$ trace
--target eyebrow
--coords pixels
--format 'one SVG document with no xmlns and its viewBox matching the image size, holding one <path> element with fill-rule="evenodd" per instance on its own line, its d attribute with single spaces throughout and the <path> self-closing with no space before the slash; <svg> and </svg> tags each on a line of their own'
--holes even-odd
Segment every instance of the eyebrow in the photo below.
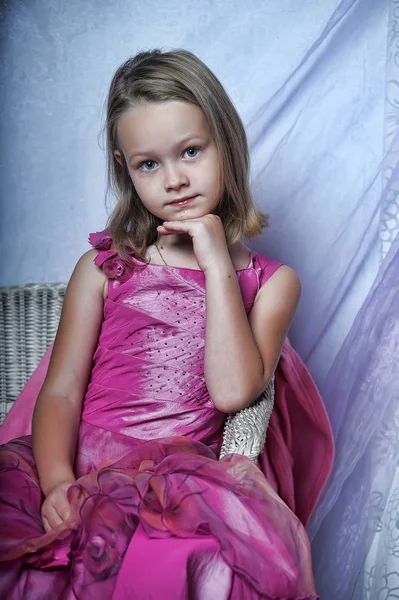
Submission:
<svg viewBox="0 0 399 600">
<path fill-rule="evenodd" d="M 197 140 L 201 140 L 202 142 L 206 140 L 205 136 L 194 133 L 183 137 L 175 146 L 176 148 L 184 145 L 191 141 Z M 144 151 L 134 152 L 130 155 L 128 159 L 129 163 L 134 159 L 140 157 L 144 157 L 152 154 L 156 154 L 158 152 L 151 150 L 142 150 Z"/>
</svg>

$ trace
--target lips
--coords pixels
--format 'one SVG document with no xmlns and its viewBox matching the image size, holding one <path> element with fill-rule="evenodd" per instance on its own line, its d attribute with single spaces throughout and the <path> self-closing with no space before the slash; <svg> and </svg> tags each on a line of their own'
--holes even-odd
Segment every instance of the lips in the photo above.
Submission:
<svg viewBox="0 0 399 600">
<path fill-rule="evenodd" d="M 168 203 L 169 205 L 174 206 L 184 206 L 192 202 L 198 196 L 192 196 L 188 197 L 185 197 L 179 198 L 173 201 Z"/>
</svg>

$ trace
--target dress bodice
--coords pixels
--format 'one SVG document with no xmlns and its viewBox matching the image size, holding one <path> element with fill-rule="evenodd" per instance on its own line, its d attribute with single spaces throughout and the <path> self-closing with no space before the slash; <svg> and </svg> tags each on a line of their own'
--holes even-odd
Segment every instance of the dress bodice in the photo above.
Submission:
<svg viewBox="0 0 399 600">
<path fill-rule="evenodd" d="M 179 435 L 188 436 L 211 446 L 218 444 L 225 415 L 216 409 L 208 393 L 204 375 L 205 309 L 205 274 L 199 270 L 152 264 L 146 265 L 133 258 L 134 268 L 130 269 L 102 241 L 95 261 L 110 278 L 108 294 L 104 307 L 104 318 L 83 407 L 83 420 L 115 432 L 141 439 Z M 249 266 L 236 272 L 246 312 L 250 312 L 266 271 L 269 276 L 281 264 L 252 251 Z"/>
</svg>

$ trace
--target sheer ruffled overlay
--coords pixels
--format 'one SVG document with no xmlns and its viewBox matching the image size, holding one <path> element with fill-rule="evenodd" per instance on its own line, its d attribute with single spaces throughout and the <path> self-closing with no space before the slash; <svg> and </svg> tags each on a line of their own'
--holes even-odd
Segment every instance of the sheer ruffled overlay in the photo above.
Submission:
<svg viewBox="0 0 399 600">
<path fill-rule="evenodd" d="M 218 461 L 213 453 L 202 444 L 182 436 L 141 443 L 119 460 L 81 478 L 68 491 L 73 509 L 73 518 L 52 532 L 45 535 L 39 518 L 41 497 L 28 438 L 8 444 L 8 449 L 1 454 L 2 470 L 8 472 L 3 482 L 7 487 L 7 501 L 2 504 L 2 537 L 0 558 L 11 567 L 8 577 L 18 588 L 18 592 L 8 591 L 8 598 L 45 598 L 42 588 L 38 589 L 37 570 L 27 569 L 27 565 L 45 570 L 50 569 L 59 580 L 51 589 L 52 593 L 65 591 L 66 579 L 56 567 L 70 564 L 73 593 L 79 598 L 92 598 L 101 584 L 102 599 L 111 593 L 125 553 L 139 525 L 140 538 L 147 537 L 148 552 L 147 575 L 149 579 L 155 566 L 151 560 L 152 546 L 148 541 L 173 538 L 205 541 L 209 537 L 206 565 L 209 561 L 209 548 L 213 548 L 214 559 L 227 567 L 223 577 L 215 578 L 213 590 L 217 597 L 240 598 L 240 593 L 247 589 L 248 597 L 315 598 L 308 540 L 302 525 L 270 487 L 260 470 L 244 457 L 232 455 Z M 128 580 L 119 582 L 127 597 L 147 598 L 148 590 L 139 591 L 130 576 L 136 557 L 131 551 L 128 565 L 121 574 Z M 197 568 L 194 577 L 199 589 L 208 574 L 207 569 Z M 152 590 L 163 598 L 164 582 L 158 581 Z M 144 545 L 140 543 L 135 552 L 142 554 Z"/>
</svg>

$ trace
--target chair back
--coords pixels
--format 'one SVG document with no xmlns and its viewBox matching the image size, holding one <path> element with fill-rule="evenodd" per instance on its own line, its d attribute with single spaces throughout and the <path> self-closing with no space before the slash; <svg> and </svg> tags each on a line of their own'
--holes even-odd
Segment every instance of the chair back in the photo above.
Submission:
<svg viewBox="0 0 399 600">
<path fill-rule="evenodd" d="M 2 423 L 12 404 L 39 363 L 49 345 L 54 341 L 61 312 L 66 287 L 66 283 L 46 283 L 42 284 L 30 284 L 0 287 L 0 424 Z"/>
</svg>

